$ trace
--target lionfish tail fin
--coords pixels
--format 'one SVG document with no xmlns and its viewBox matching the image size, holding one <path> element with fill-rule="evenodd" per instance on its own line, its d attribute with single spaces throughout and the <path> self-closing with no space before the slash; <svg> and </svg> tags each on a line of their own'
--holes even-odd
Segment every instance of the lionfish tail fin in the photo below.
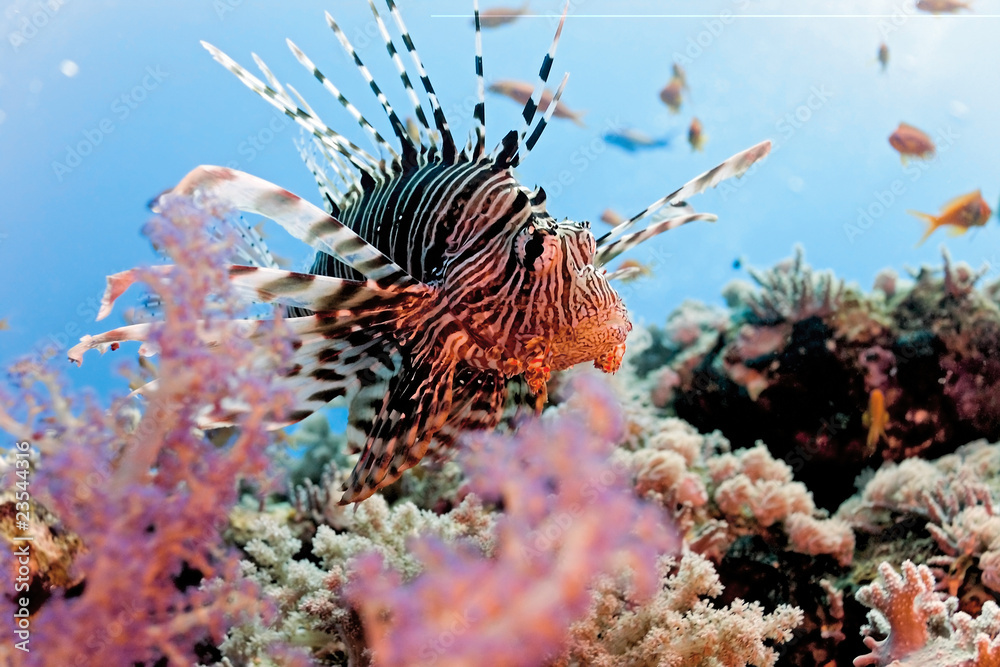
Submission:
<svg viewBox="0 0 1000 667">
<path fill-rule="evenodd" d="M 603 248 L 609 244 L 633 226 L 636 222 L 669 205 L 684 205 L 684 200 L 715 186 L 729 178 L 742 176 L 751 166 L 770 152 L 772 142 L 768 140 L 758 144 L 735 155 L 713 168 L 696 177 L 672 193 L 656 201 L 639 213 L 617 225 L 610 231 L 597 240 L 598 248 Z"/>
</svg>

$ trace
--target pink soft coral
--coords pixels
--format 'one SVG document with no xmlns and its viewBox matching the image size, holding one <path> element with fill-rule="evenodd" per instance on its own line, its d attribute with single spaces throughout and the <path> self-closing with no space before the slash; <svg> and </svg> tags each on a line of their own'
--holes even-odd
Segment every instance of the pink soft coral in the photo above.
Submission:
<svg viewBox="0 0 1000 667">
<path fill-rule="evenodd" d="M 224 265 L 226 246 L 204 232 L 216 211 L 205 211 L 184 200 L 174 200 L 146 229 L 154 243 L 178 262 L 172 272 L 148 271 L 141 274 L 164 302 L 165 321 L 154 326 L 153 341 L 160 351 L 159 382 L 146 393 L 147 403 L 142 415 L 127 403 L 116 403 L 110 411 L 66 397 L 52 373 L 25 364 L 19 367 L 20 399 L 0 401 L 0 422 L 41 452 L 31 494 L 62 520 L 60 528 L 78 534 L 85 548 L 71 566 L 85 584 L 72 594 L 56 589 L 32 619 L 32 653 L 22 657 L 35 664 L 151 664 L 161 659 L 177 666 L 205 660 L 237 620 L 267 611 L 254 584 L 238 576 L 238 559 L 226 546 L 221 534 L 242 480 L 266 483 L 269 462 L 265 415 L 283 410 L 283 402 L 259 370 L 262 357 L 280 363 L 288 351 L 278 323 L 270 335 L 260 334 L 253 342 L 228 334 L 218 346 L 205 346 L 199 334 L 219 320 L 211 313 L 232 314 Z M 231 399 L 253 406 L 240 422 L 241 430 L 226 443 L 214 443 L 195 426 L 199 412 Z"/>
<path fill-rule="evenodd" d="M 450 546 L 428 538 L 414 541 L 412 548 L 422 561 L 424 572 L 404 586 L 395 575 L 386 573 L 381 556 L 373 555 L 360 559 L 350 594 L 360 610 L 378 665 L 404 665 L 420 659 L 442 665 L 536 665 L 559 652 L 572 622 L 585 616 L 591 601 L 591 586 L 598 575 L 630 567 L 635 599 L 649 598 L 657 588 L 656 556 L 676 548 L 676 538 L 662 511 L 637 499 L 629 487 L 629 478 L 608 464 L 611 441 L 621 436 L 624 421 L 605 388 L 591 380 L 579 382 L 575 395 L 556 418 L 526 427 L 515 438 L 481 435 L 470 440 L 465 460 L 472 490 L 502 503 L 504 512 L 497 525 L 498 542 L 492 559 L 484 559 L 476 550 Z"/>
</svg>

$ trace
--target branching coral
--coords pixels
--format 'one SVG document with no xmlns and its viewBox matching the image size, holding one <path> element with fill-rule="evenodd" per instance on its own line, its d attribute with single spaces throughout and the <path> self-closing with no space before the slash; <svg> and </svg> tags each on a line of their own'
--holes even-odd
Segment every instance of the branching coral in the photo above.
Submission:
<svg viewBox="0 0 1000 667">
<path fill-rule="evenodd" d="M 590 586 L 598 576 L 628 566 L 632 573 L 632 600 L 648 599 L 656 590 L 656 557 L 676 544 L 660 510 L 637 501 L 624 478 L 608 465 L 609 443 L 622 435 L 622 419 L 612 399 L 592 381 L 583 384 L 555 418 L 523 429 L 515 438 L 480 435 L 470 440 L 465 465 L 472 490 L 485 498 L 502 502 L 505 511 L 497 523 L 497 542 L 492 559 L 486 559 L 474 550 L 428 538 L 412 541 L 410 548 L 419 560 L 424 572 L 405 585 L 378 554 L 359 560 L 350 598 L 359 606 L 369 640 L 379 665 L 398 665 L 424 662 L 445 665 L 491 664 L 502 665 L 533 665 L 559 650 L 572 622 L 585 616 L 590 600 Z"/>
<path fill-rule="evenodd" d="M 637 607 L 630 605 L 618 582 L 612 578 L 606 578 L 598 588 L 589 617 L 573 626 L 569 648 L 555 666 L 585 665 L 595 667 L 615 667 L 622 665 L 645 667 L 668 665 L 675 667 L 770 667 L 776 663 L 777 651 L 769 645 L 790 641 L 793 630 L 802 622 L 802 611 L 787 605 L 781 605 L 768 615 L 759 604 L 736 600 L 724 607 L 718 607 L 706 598 L 718 597 L 724 590 L 710 561 L 688 551 L 681 559 L 667 558 L 660 563 L 662 583 L 656 597 L 647 604 Z"/>
<path fill-rule="evenodd" d="M 239 564 L 220 536 L 241 481 L 266 482 L 269 465 L 264 413 L 281 413 L 283 402 L 259 371 L 262 359 L 279 365 L 288 349 L 278 323 L 273 335 L 261 327 L 254 343 L 218 331 L 223 343 L 213 347 L 202 344 L 202 334 L 213 327 L 213 312 L 229 311 L 228 282 L 223 263 L 226 247 L 203 232 L 207 221 L 218 211 L 202 211 L 187 201 L 175 200 L 146 227 L 151 240 L 178 263 L 171 273 L 148 271 L 142 276 L 162 297 L 166 320 L 154 328 L 153 339 L 161 354 L 159 383 L 146 393 L 147 404 L 140 418 L 119 402 L 108 411 L 89 401 L 79 401 L 66 394 L 54 376 L 45 370 L 22 364 L 14 376 L 22 396 L 17 400 L 5 397 L 0 410 L 5 428 L 31 443 L 39 453 L 31 494 L 61 521 L 60 530 L 72 531 L 84 544 L 71 566 L 84 583 L 71 591 L 53 589 L 32 620 L 33 649 L 27 660 L 35 664 L 151 664 L 159 660 L 181 665 L 210 659 L 229 626 L 250 614 L 269 614 L 253 583 L 236 575 Z M 231 398 L 253 407 L 241 421 L 241 430 L 228 442 L 216 445 L 194 426 L 204 406 L 219 405 Z"/>
<path fill-rule="evenodd" d="M 830 271 L 814 272 L 810 266 L 804 262 L 804 252 L 801 246 L 796 246 L 794 257 L 765 272 L 750 270 L 750 275 L 761 289 L 756 292 L 744 292 L 747 299 L 745 304 L 759 324 L 774 324 L 782 322 L 798 322 L 815 316 L 824 317 L 836 311 L 840 304 L 844 288 L 842 281 L 838 280 Z"/>
<path fill-rule="evenodd" d="M 727 328 L 689 343 L 690 338 L 661 336 L 660 347 L 672 352 L 660 369 L 643 365 L 645 374 L 669 380 L 655 390 L 657 405 L 703 430 L 719 429 L 738 447 L 749 447 L 759 440 L 797 469 L 799 479 L 813 491 L 820 506 L 832 510 L 854 491 L 849 484 L 866 466 L 881 459 L 899 460 L 917 455 L 938 456 L 976 438 L 1000 439 L 1000 309 L 988 293 L 975 287 L 979 274 L 945 256 L 943 269 L 924 268 L 904 284 L 883 273 L 878 280 L 878 289 L 870 294 L 806 267 L 799 249 L 794 257 L 765 272 L 751 272 L 759 287 L 733 285 L 726 293 L 731 322 Z"/>
</svg>

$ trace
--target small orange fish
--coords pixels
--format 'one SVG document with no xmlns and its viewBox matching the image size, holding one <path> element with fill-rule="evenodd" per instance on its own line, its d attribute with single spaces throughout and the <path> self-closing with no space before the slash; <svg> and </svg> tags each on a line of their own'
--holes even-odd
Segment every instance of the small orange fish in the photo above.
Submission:
<svg viewBox="0 0 1000 667">
<path fill-rule="evenodd" d="M 907 211 L 911 214 L 927 222 L 929 227 L 917 245 L 921 244 L 938 228 L 944 226 L 953 226 L 952 233 L 956 235 L 964 234 L 970 227 L 986 225 L 993 212 L 981 195 L 982 191 L 978 190 L 953 199 L 945 204 L 940 214 L 936 216 L 915 211 Z"/>
<path fill-rule="evenodd" d="M 0 319 L 0 331 L 5 331 L 10 329 L 10 326 L 7 318 L 2 318 L 4 319 Z"/>
<path fill-rule="evenodd" d="M 885 397 L 881 389 L 874 389 L 870 394 L 868 410 L 863 414 L 862 421 L 863 425 L 868 428 L 865 457 L 873 455 L 880 439 L 886 436 L 885 429 L 889 422 L 889 417 L 885 404 Z"/>
<path fill-rule="evenodd" d="M 600 217 L 600 221 L 611 226 L 616 226 L 625 221 L 625 218 L 620 214 L 612 209 L 608 208 L 603 211 Z"/>
<path fill-rule="evenodd" d="M 659 97 L 668 107 L 674 113 L 679 112 L 683 101 L 682 93 L 683 81 L 675 76 L 670 81 L 660 92 Z"/>
<path fill-rule="evenodd" d="M 707 138 L 703 133 L 703 128 L 701 122 L 697 117 L 693 117 L 688 130 L 688 140 L 693 150 L 701 151 Z"/>
<path fill-rule="evenodd" d="M 971 10 L 970 3 L 957 0 L 918 0 L 916 7 L 919 10 L 935 14 L 946 13 L 956 13 L 962 9 Z"/>
<path fill-rule="evenodd" d="M 889 144 L 900 153 L 902 162 L 906 164 L 908 157 L 912 156 L 927 159 L 933 157 L 936 149 L 934 143 L 927 134 L 917 128 L 906 123 L 901 122 L 895 131 L 889 136 Z"/>
<path fill-rule="evenodd" d="M 641 277 L 653 276 L 653 270 L 648 264 L 644 264 L 634 259 L 629 259 L 624 261 L 615 269 L 614 274 L 619 274 L 618 280 L 622 282 L 631 282 Z"/>
<path fill-rule="evenodd" d="M 522 104 L 526 104 L 531 97 L 534 87 L 526 82 L 506 80 L 502 80 L 489 85 L 488 90 L 508 97 Z M 587 111 L 572 111 L 560 100 L 557 104 L 553 116 L 568 119 L 581 127 L 585 127 L 582 118 Z M 539 113 L 545 113 L 554 96 L 551 91 L 543 90 L 538 107 Z"/>
<path fill-rule="evenodd" d="M 879 47 L 877 56 L 883 72 L 886 70 L 889 59 L 889 50 L 887 44 L 883 42 Z"/>
<path fill-rule="evenodd" d="M 480 23 L 482 28 L 496 28 L 514 22 L 520 17 L 528 14 L 529 10 L 529 2 L 525 2 L 522 6 L 518 8 L 498 7 L 484 10 L 480 12 Z"/>
</svg>

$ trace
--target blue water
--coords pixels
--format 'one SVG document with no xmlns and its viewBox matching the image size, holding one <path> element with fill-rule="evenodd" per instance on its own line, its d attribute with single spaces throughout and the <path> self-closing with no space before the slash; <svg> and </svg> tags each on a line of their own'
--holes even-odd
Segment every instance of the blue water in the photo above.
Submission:
<svg viewBox="0 0 1000 667">
<path fill-rule="evenodd" d="M 630 215 L 729 155 L 768 137 L 776 142 L 773 156 L 734 188 L 702 194 L 691 204 L 720 216 L 719 223 L 691 225 L 649 242 L 632 256 L 656 264 L 655 276 L 624 288 L 634 319 L 657 324 L 686 297 L 717 303 L 724 283 L 747 274 L 732 265 L 769 266 L 801 242 L 810 262 L 868 287 L 879 269 L 940 263 L 940 246 L 977 267 L 987 261 L 1000 267 L 1000 234 L 995 220 L 973 234 L 953 239 L 940 232 L 915 249 L 923 227 L 905 209 L 933 211 L 953 197 L 980 187 L 992 207 L 1000 194 L 1000 87 L 1000 2 L 975 1 L 975 14 L 944 18 L 912 13 L 913 0 L 802 2 L 573 0 L 552 77 L 573 72 L 563 101 L 587 112 L 585 129 L 556 119 L 519 173 L 523 182 L 545 186 L 552 214 L 595 221 L 606 206 Z M 284 40 L 290 36 L 387 135 L 391 134 L 376 102 L 324 23 L 323 10 L 333 13 L 398 109 L 408 106 L 363 0 L 299 0 L 291 10 L 285 3 L 236 0 L 154 2 L 51 0 L 45 3 L 16 1 L 0 13 L 0 316 L 11 328 L 0 332 L 0 364 L 53 345 L 59 361 L 79 336 L 121 324 L 119 312 L 100 324 L 92 321 L 107 275 L 156 259 L 139 231 L 147 216 L 146 203 L 200 163 L 234 165 L 318 202 L 314 185 L 291 143 L 299 131 L 212 60 L 197 42 L 207 39 L 252 69 L 251 50 L 261 55 L 281 80 L 291 82 L 330 124 L 365 146 L 360 129 L 287 50 Z M 457 135 L 469 131 L 474 93 L 471 0 L 400 0 L 400 6 Z M 554 18 L 538 15 L 484 34 L 486 78 L 533 80 L 555 26 Z M 904 168 L 886 139 L 901 120 L 941 138 L 937 160 Z M 66 370 L 78 383 L 116 392 L 127 390 L 113 368 L 135 354 L 128 346 L 103 358 L 90 353 L 81 369 Z M 671 148 L 630 154 L 600 141 L 606 130 L 628 125 L 653 136 L 679 135 Z M 679 114 L 671 114 L 658 98 L 676 58 L 682 58 L 692 90 Z M 517 104 L 491 95 L 486 106 L 489 142 L 520 125 Z M 301 262 L 309 252 L 272 225 L 268 239 L 276 253 Z M 703 153 L 693 153 L 682 139 L 693 114 L 702 120 L 708 139 Z M 892 59 L 884 74 L 874 58 L 880 42 L 888 42 Z M 558 12 L 561 2 L 531 0 L 538 14 Z M 855 230 L 860 209 L 874 216 Z"/>
</svg>

